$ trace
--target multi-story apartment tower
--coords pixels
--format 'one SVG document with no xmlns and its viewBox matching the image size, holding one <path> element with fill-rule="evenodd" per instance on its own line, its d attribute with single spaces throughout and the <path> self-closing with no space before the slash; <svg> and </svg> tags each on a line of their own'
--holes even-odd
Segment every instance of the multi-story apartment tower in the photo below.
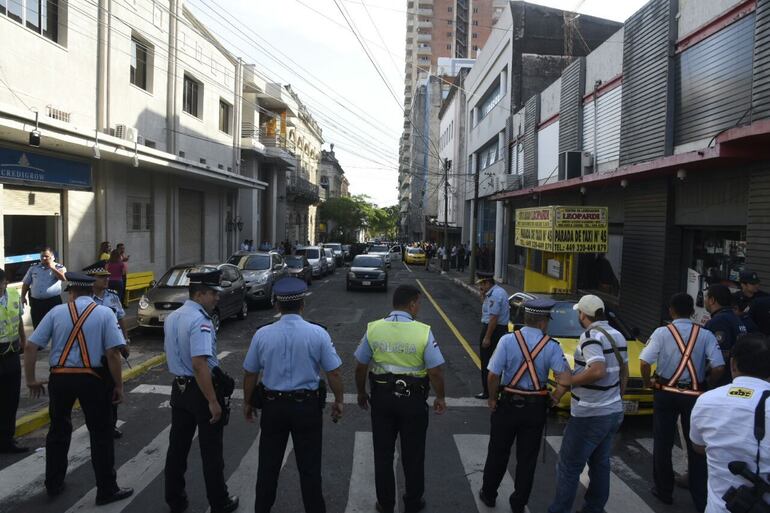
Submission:
<svg viewBox="0 0 770 513">
<path fill-rule="evenodd" d="M 504 0 L 407 0 L 407 23 L 406 40 L 404 106 L 404 131 L 400 141 L 399 156 L 399 199 L 403 218 L 402 228 L 405 224 L 410 202 L 410 159 L 412 136 L 411 109 L 417 85 L 430 75 L 437 73 L 438 59 L 444 57 L 467 58 L 475 58 L 492 31 L 495 23 L 508 2 Z"/>
</svg>

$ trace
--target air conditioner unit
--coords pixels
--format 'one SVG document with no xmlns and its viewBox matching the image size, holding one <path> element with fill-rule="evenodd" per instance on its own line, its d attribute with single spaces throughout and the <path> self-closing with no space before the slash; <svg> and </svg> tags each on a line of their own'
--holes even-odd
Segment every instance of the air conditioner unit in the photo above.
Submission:
<svg viewBox="0 0 770 513">
<path fill-rule="evenodd" d="M 123 124 L 117 124 L 115 130 L 115 137 L 126 140 L 133 143 L 138 142 L 139 134 L 137 129 L 133 127 Z"/>
<path fill-rule="evenodd" d="M 506 175 L 506 190 L 520 190 L 522 187 L 522 175 Z"/>
<path fill-rule="evenodd" d="M 586 175 L 594 173 L 595 168 L 594 157 L 592 153 L 587 151 L 583 151 L 581 160 L 582 162 L 582 175 Z"/>
<path fill-rule="evenodd" d="M 582 164 L 583 152 L 579 151 L 568 151 L 559 153 L 558 164 L 559 169 L 558 174 L 559 180 L 565 180 L 582 176 L 583 165 Z"/>
</svg>

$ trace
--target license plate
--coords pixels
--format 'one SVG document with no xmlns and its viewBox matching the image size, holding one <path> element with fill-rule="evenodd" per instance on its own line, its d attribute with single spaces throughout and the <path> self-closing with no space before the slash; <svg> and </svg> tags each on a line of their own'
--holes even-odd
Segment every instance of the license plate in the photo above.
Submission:
<svg viewBox="0 0 770 513">
<path fill-rule="evenodd" d="M 164 322 L 166 319 L 168 315 L 167 313 L 161 313 L 160 315 L 159 313 L 158 320 L 160 322 Z"/>
<path fill-rule="evenodd" d="M 639 405 L 638 401 L 623 401 L 623 405 L 624 413 L 627 414 L 634 414 L 638 413 Z"/>
<path fill-rule="evenodd" d="M 362 281 L 362 285 L 365 286 L 369 286 L 371 285 L 371 281 Z"/>
</svg>

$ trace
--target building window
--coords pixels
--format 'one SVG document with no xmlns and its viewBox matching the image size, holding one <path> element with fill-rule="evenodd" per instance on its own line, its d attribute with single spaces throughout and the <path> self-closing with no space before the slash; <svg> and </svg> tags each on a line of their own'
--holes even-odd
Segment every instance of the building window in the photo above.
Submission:
<svg viewBox="0 0 770 513">
<path fill-rule="evenodd" d="M 480 172 L 485 169 L 500 160 L 501 160 L 502 156 L 499 151 L 499 139 L 497 135 L 495 135 L 492 141 L 478 151 L 478 164 L 477 168 Z"/>
<path fill-rule="evenodd" d="M 232 133 L 231 126 L 231 118 L 232 106 L 224 100 L 220 98 L 219 107 L 219 130 L 225 133 L 230 134 Z"/>
<path fill-rule="evenodd" d="M 487 115 L 499 103 L 503 96 L 503 92 L 499 78 L 498 78 L 483 98 L 478 105 L 479 114 L 478 116 L 477 123 Z"/>
<path fill-rule="evenodd" d="M 451 44 L 447 44 L 446 47 L 447 50 L 451 50 L 452 47 Z"/>
<path fill-rule="evenodd" d="M 451 13 L 453 12 L 453 8 L 452 6 L 448 6 L 448 12 Z"/>
<path fill-rule="evenodd" d="M 129 197 L 126 204 L 127 208 L 127 231 L 131 232 L 152 231 L 154 224 L 154 217 L 152 205 L 149 198 L 135 198 Z"/>
<path fill-rule="evenodd" d="M 58 42 L 58 24 L 59 0 L 0 0 L 0 15 L 4 15 L 17 22 L 25 26 L 29 29 L 55 42 Z"/>
<path fill-rule="evenodd" d="M 473 20 L 473 26 L 478 26 L 479 24 L 478 20 Z"/>
<path fill-rule="evenodd" d="M 131 44 L 130 83 L 147 91 L 150 90 L 148 78 L 150 57 L 150 53 L 149 45 L 134 36 L 131 39 Z"/>
<path fill-rule="evenodd" d="M 451 32 L 447 32 L 446 35 L 451 38 L 453 35 L 453 33 Z"/>
<path fill-rule="evenodd" d="M 479 49 L 478 45 L 473 45 L 472 49 L 473 49 L 474 52 L 477 52 Z"/>
<path fill-rule="evenodd" d="M 478 38 L 479 34 L 474 32 L 472 35 L 472 39 L 473 37 L 474 39 Z"/>
<path fill-rule="evenodd" d="M 184 77 L 183 100 L 183 111 L 196 117 L 201 118 L 201 102 L 203 85 L 198 82 L 186 74 Z"/>
<path fill-rule="evenodd" d="M 479 8 L 475 7 L 473 9 L 473 14 L 478 14 L 479 12 Z"/>
<path fill-rule="evenodd" d="M 453 25 L 453 21 L 452 19 L 448 19 L 447 22 L 449 26 L 452 26 Z"/>
</svg>

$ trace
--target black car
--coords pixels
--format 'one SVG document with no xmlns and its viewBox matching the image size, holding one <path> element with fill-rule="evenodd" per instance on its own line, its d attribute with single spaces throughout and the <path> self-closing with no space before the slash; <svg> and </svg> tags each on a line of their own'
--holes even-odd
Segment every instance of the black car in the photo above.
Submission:
<svg viewBox="0 0 770 513">
<path fill-rule="evenodd" d="M 312 282 L 312 268 L 306 257 L 300 255 L 292 255 L 290 256 L 285 256 L 284 261 L 287 266 L 286 270 L 290 276 L 295 277 L 304 281 L 310 286 Z"/>
<path fill-rule="evenodd" d="M 388 279 L 388 274 L 384 258 L 378 255 L 356 255 L 352 262 L 346 280 L 346 289 L 350 290 L 355 287 L 366 288 L 379 288 L 384 291 L 387 291 Z"/>
</svg>

